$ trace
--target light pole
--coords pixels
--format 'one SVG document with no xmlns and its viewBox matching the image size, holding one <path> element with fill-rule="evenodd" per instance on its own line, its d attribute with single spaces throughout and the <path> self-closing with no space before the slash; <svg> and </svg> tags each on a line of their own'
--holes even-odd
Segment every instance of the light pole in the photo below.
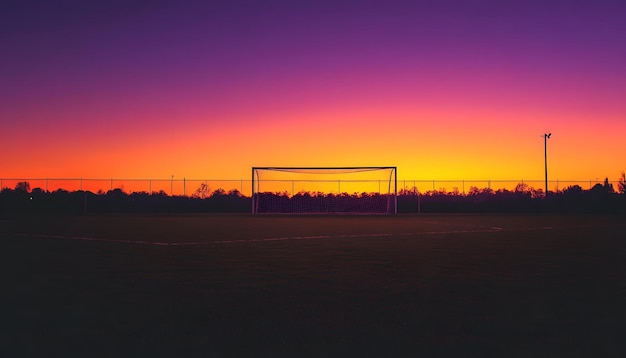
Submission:
<svg viewBox="0 0 626 358">
<path fill-rule="evenodd" d="M 551 138 L 551 133 L 543 134 L 544 138 L 544 156 L 545 176 L 545 193 L 544 197 L 546 197 L 547 199 L 548 193 L 548 175 L 547 156 L 547 139 Z"/>
</svg>

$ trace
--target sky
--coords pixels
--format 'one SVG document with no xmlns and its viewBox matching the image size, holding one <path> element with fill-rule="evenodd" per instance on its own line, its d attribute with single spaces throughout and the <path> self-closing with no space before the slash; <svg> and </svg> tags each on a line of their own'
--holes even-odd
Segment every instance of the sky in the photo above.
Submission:
<svg viewBox="0 0 626 358">
<path fill-rule="evenodd" d="M 0 178 L 80 177 L 85 178 L 161 178 L 230 179 L 249 178 L 252 166 L 397 166 L 400 179 L 542 179 L 544 175 L 544 133 L 553 133 L 547 142 L 550 179 L 566 180 L 617 179 L 626 166 L 623 153 L 626 125 L 626 4 L 622 1 L 465 1 L 457 0 L 429 1 L 183 1 L 22 1 L 4 3 L 0 19 Z"/>
</svg>

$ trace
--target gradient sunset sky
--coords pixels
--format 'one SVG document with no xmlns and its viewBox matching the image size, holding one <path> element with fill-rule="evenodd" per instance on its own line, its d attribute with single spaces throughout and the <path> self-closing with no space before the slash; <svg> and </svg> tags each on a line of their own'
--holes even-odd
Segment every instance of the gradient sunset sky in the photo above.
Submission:
<svg viewBox="0 0 626 358">
<path fill-rule="evenodd" d="M 25 1 L 3 4 L 0 25 L 0 177 L 166 178 L 227 179 L 249 178 L 251 166 L 398 166 L 401 179 L 543 179 L 543 133 L 553 132 L 548 148 L 551 179 L 583 180 L 608 177 L 614 181 L 626 167 L 624 159 L 626 128 L 626 1 L 312 1 Z"/>
</svg>

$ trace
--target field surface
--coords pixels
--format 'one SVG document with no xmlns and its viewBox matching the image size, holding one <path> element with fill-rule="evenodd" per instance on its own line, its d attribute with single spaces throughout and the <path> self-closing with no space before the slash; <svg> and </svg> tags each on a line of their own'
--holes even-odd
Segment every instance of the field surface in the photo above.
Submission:
<svg viewBox="0 0 626 358">
<path fill-rule="evenodd" d="M 626 357 L 626 217 L 595 215 L 417 215 L 386 217 L 204 215 L 125 215 L 0 217 L 1 324 L 0 349 L 4 357 L 33 356 L 213 356 L 312 356 L 474 356 L 539 357 L 570 356 Z"/>
</svg>

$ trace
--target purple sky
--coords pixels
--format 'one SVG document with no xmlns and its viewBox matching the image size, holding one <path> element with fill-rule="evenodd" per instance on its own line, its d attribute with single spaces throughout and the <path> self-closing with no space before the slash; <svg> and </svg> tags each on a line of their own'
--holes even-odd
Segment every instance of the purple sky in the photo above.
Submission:
<svg viewBox="0 0 626 358">
<path fill-rule="evenodd" d="M 595 157 L 621 146 L 611 137 L 609 146 L 591 139 L 590 149 L 580 147 L 589 130 L 584 123 L 624 134 L 626 81 L 626 3 L 622 1 L 248 1 L 11 1 L 3 6 L 0 28 L 2 51 L 0 55 L 0 114 L 3 142 L 0 147 L 5 158 L 45 149 L 61 163 L 79 149 L 107 163 L 99 173 L 75 163 L 65 168 L 67 175 L 165 175 L 173 170 L 203 176 L 191 165 L 165 161 L 163 172 L 155 162 L 137 172 L 116 172 L 120 155 L 106 156 L 97 148 L 123 145 L 127 154 L 141 151 L 128 143 L 136 140 L 142 147 L 153 146 L 156 156 L 166 157 L 171 150 L 183 152 L 195 148 L 214 152 L 222 150 L 195 136 L 200 131 L 221 135 L 229 129 L 247 138 L 278 120 L 299 128 L 333 127 L 346 128 L 359 124 L 372 125 L 371 136 L 375 135 L 379 121 L 396 130 L 437 120 L 445 128 L 479 126 L 494 128 L 494 123 L 504 122 L 496 135 L 540 135 L 547 130 L 563 133 L 574 127 L 562 143 L 562 176 L 580 175 L 568 155 L 581 155 L 592 150 Z M 237 177 L 256 164 L 293 164 L 280 153 L 267 150 L 252 158 L 239 157 L 237 150 L 224 166 L 224 175 Z M 60 175 L 41 158 L 35 161 L 38 170 L 27 169 L 15 160 L 4 159 L 4 175 Z M 615 175 L 624 167 L 622 157 L 612 153 L 613 164 L 588 169 L 582 176 Z M 461 167 L 457 176 L 524 175 L 510 166 L 466 174 Z M 451 145 L 466 149 L 473 145 L 462 138 L 463 129 L 457 138 L 447 139 Z M 24 130 L 48 132 L 34 141 L 23 141 Z M 350 139 L 352 147 L 369 146 L 369 142 Z M 129 157 L 132 163 L 149 160 L 135 153 Z M 409 157 L 391 160 L 393 165 L 410 163 Z M 233 147 L 246 147 L 246 143 L 233 136 Z M 85 149 L 84 135 L 92 136 L 91 147 Z M 433 167 L 427 174 L 436 177 L 438 168 Z M 436 161 L 455 160 L 440 155 Z M 538 178 L 541 171 L 525 174 Z M 529 146 L 539 147 L 532 137 Z M 310 160 L 322 164 L 324 157 Z M 167 145 L 168 152 L 157 149 Z"/>
</svg>

